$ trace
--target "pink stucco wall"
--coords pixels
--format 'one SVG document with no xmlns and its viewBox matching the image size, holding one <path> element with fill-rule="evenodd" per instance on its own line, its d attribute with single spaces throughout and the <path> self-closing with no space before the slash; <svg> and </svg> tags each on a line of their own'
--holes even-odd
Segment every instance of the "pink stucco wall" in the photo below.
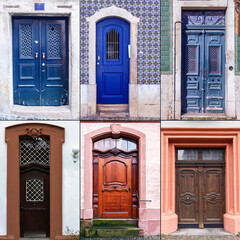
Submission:
<svg viewBox="0 0 240 240">
<path fill-rule="evenodd" d="M 138 162 L 139 166 L 139 196 L 140 200 L 151 200 L 151 202 L 140 202 L 139 205 L 139 222 L 138 220 L 139 227 L 144 229 L 143 234 L 146 235 L 155 235 L 160 234 L 160 123 L 147 123 L 145 122 L 141 123 L 137 122 L 127 123 L 113 123 L 105 122 L 99 123 L 95 122 L 81 122 L 81 142 L 84 143 L 81 147 L 81 189 L 85 189 L 81 193 L 81 219 L 87 219 L 92 218 L 93 214 L 92 203 L 92 182 L 93 178 L 92 173 L 92 144 L 95 138 L 96 139 L 114 134 L 118 134 L 120 136 L 127 136 L 139 141 L 139 158 Z"/>
</svg>

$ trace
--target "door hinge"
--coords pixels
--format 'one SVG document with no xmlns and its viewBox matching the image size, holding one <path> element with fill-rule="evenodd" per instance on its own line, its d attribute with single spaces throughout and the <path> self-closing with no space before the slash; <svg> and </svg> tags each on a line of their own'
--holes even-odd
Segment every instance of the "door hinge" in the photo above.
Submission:
<svg viewBox="0 0 240 240">
<path fill-rule="evenodd" d="M 131 58 L 131 45 L 129 43 L 128 48 L 128 57 Z"/>
</svg>

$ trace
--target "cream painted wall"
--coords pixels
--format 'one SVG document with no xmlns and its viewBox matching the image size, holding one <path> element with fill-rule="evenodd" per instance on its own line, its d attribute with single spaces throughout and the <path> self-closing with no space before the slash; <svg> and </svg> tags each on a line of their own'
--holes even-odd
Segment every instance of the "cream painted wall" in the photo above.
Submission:
<svg viewBox="0 0 240 240">
<path fill-rule="evenodd" d="M 7 145 L 5 141 L 5 127 L 11 126 L 16 124 L 37 122 L 40 123 L 50 124 L 58 126 L 65 128 L 65 141 L 63 144 L 63 184 L 62 188 L 63 202 L 62 208 L 63 218 L 63 226 L 62 231 L 64 235 L 65 231 L 68 226 L 71 230 L 78 231 L 80 225 L 79 218 L 80 220 L 79 199 L 79 157 L 76 163 L 74 163 L 72 149 L 75 148 L 79 148 L 79 121 L 0 121 L 0 235 L 6 235 L 6 214 L 7 194 L 6 190 L 7 168 Z"/>
<path fill-rule="evenodd" d="M 147 209 L 159 209 L 160 203 L 160 123 L 152 122 L 130 122 L 128 123 L 118 123 L 122 126 L 138 130 L 146 135 L 146 188 L 147 186 L 146 193 L 146 200 L 153 200 L 149 203 L 147 203 Z M 99 123 L 95 122 L 91 123 L 86 123 L 82 122 L 81 125 L 81 185 L 81 189 L 84 189 L 84 136 L 89 133 L 95 130 L 105 127 L 109 127 L 113 123 L 109 122 L 105 122 Z M 84 193 L 82 190 L 81 195 L 81 210 L 84 206 Z"/>
</svg>

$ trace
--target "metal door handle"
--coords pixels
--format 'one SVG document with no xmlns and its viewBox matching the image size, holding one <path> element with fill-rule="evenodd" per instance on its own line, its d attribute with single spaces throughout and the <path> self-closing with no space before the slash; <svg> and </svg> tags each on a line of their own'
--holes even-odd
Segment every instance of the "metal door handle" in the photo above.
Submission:
<svg viewBox="0 0 240 240">
<path fill-rule="evenodd" d="M 117 187 L 115 184 L 114 188 L 116 189 Z"/>
<path fill-rule="evenodd" d="M 45 59 L 45 53 L 42 53 L 42 59 Z"/>
<path fill-rule="evenodd" d="M 100 56 L 98 56 L 97 60 L 99 61 L 100 60 Z"/>
<path fill-rule="evenodd" d="M 35 54 L 35 58 L 38 58 L 38 53 L 36 52 Z"/>
</svg>

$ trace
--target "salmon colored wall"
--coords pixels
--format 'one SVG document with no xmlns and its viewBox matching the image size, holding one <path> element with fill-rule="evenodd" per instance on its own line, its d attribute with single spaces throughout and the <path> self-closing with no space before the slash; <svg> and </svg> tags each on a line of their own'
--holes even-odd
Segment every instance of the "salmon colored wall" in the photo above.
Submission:
<svg viewBox="0 0 240 240">
<path fill-rule="evenodd" d="M 229 232 L 236 234 L 240 231 L 240 154 L 240 128 L 223 128 L 225 129 L 209 128 L 162 128 L 161 131 L 161 234 L 168 234 L 177 230 L 178 222 L 178 217 L 175 212 L 175 147 L 194 147 L 198 148 L 203 147 L 225 147 L 226 149 L 225 153 L 226 169 L 225 167 L 226 187 L 225 199 L 226 207 L 226 212 L 224 215 L 224 229 Z"/>
</svg>

